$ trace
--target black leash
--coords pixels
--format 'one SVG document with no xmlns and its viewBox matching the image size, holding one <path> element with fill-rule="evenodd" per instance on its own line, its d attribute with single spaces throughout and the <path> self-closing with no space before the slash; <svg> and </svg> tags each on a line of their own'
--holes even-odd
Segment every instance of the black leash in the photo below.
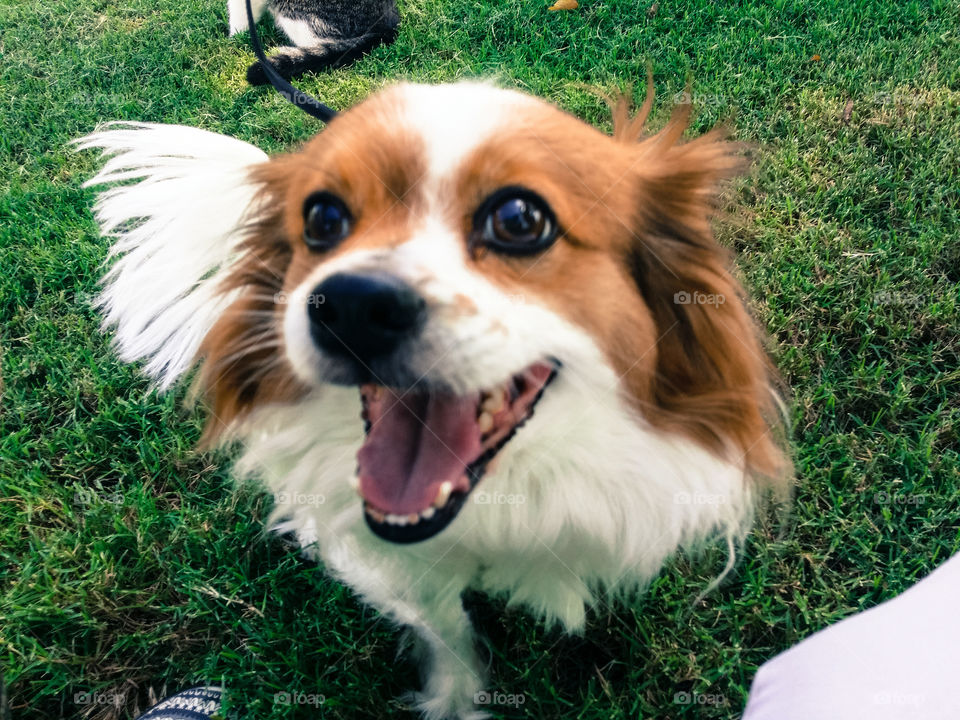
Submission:
<svg viewBox="0 0 960 720">
<path fill-rule="evenodd" d="M 246 7 L 250 36 L 254 53 L 261 64 L 267 78 L 276 90 L 290 102 L 305 112 L 327 124 L 337 115 L 336 111 L 295 87 L 285 79 L 279 75 L 267 58 L 260 43 L 256 28 L 251 5 L 251 0 L 246 0 Z"/>
</svg>

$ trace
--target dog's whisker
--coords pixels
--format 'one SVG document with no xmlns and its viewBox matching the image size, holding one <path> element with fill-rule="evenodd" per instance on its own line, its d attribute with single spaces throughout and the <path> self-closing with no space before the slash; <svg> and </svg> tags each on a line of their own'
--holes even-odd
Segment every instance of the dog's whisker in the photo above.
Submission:
<svg viewBox="0 0 960 720">
<path fill-rule="evenodd" d="M 252 371 L 248 373 L 245 380 L 237 389 L 237 393 L 241 394 L 248 388 L 262 381 L 268 375 L 283 366 L 284 364 L 280 358 L 274 358 L 268 362 L 264 363 Z M 285 376 L 283 381 L 288 381 Z"/>
<path fill-rule="evenodd" d="M 248 343 L 238 348 L 232 353 L 218 359 L 219 366 L 228 366 L 239 359 L 260 353 L 266 350 L 271 350 L 282 347 L 282 343 L 279 339 L 271 342 L 254 342 Z"/>
<path fill-rule="evenodd" d="M 224 316 L 257 318 L 278 319 L 278 310 L 263 310 L 247 308 L 229 308 L 224 312 Z"/>
</svg>

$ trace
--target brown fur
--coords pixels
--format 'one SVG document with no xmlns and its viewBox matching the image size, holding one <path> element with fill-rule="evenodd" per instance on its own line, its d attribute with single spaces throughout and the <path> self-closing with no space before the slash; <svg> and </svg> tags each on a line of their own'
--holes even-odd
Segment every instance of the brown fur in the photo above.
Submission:
<svg viewBox="0 0 960 720">
<path fill-rule="evenodd" d="M 241 295 L 224 313 L 204 339 L 199 351 L 202 364 L 196 387 L 205 393 L 210 408 L 201 444 L 208 446 L 216 443 L 229 428 L 242 419 L 258 404 L 293 401 L 305 392 L 284 361 L 280 345 L 280 320 L 282 309 L 282 290 L 292 254 L 292 248 L 283 224 L 281 193 L 284 186 L 283 160 L 262 165 L 254 171 L 254 181 L 264 189 L 261 201 L 264 213 L 247 228 L 247 239 L 240 245 L 241 258 L 223 286 L 222 291 L 241 290 Z"/>
<path fill-rule="evenodd" d="M 791 465 L 783 449 L 782 420 L 776 394 L 781 384 L 764 347 L 762 332 L 749 314 L 745 293 L 731 272 L 733 258 L 715 242 L 710 224 L 720 183 L 743 169 L 738 145 L 725 141 L 723 132 L 717 129 L 686 143 L 680 140 L 690 121 L 690 104 L 678 106 L 665 128 L 651 137 L 643 137 L 643 123 L 620 121 L 613 132 L 621 143 L 635 142 L 643 170 L 639 179 L 635 240 L 628 250 L 626 260 L 645 301 L 655 317 L 659 333 L 653 405 L 645 410 L 652 423 L 673 432 L 686 432 L 706 446 L 721 452 L 727 447 L 755 473 L 778 481 L 788 474 Z M 681 292 L 724 299 L 723 304 L 677 303 L 674 297 Z M 640 381 L 627 375 L 628 388 Z"/>
</svg>

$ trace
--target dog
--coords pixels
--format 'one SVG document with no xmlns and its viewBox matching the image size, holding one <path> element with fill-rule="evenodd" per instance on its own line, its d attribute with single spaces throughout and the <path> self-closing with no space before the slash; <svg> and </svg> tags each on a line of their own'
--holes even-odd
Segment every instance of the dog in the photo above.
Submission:
<svg viewBox="0 0 960 720">
<path fill-rule="evenodd" d="M 292 78 L 305 72 L 346 66 L 381 44 L 395 41 L 400 18 L 394 0 L 262 0 L 251 0 L 251 10 L 256 23 L 269 8 L 277 25 L 294 45 L 276 49 L 268 61 L 283 78 Z M 249 30 L 246 0 L 228 0 L 229 28 L 230 35 Z M 258 60 L 248 68 L 247 79 L 251 85 L 263 85 L 269 82 L 262 65 Z"/>
<path fill-rule="evenodd" d="M 575 634 L 598 599 L 641 591 L 676 551 L 720 536 L 734 549 L 748 530 L 758 496 L 783 485 L 791 470 L 783 441 L 779 383 L 726 251 L 714 240 L 711 224 L 719 186 L 742 167 L 741 152 L 718 130 L 684 141 L 691 107 L 679 106 L 659 133 L 644 133 L 653 91 L 635 115 L 624 98 L 613 103 L 612 137 L 535 97 L 475 81 L 441 85 L 400 84 L 382 90 L 336 118 L 300 150 L 270 158 L 250 144 L 202 130 L 169 125 L 111 125 L 77 142 L 104 152 L 105 166 L 87 185 L 108 186 L 95 205 L 101 231 L 115 239 L 99 302 L 122 360 L 140 362 L 162 391 L 191 373 L 209 408 L 204 444 L 238 443 L 237 476 L 258 475 L 274 493 L 273 525 L 290 532 L 337 578 L 392 621 L 413 631 L 424 679 L 415 706 L 429 719 L 485 717 L 473 700 L 485 689 L 485 675 L 460 595 L 470 588 L 501 598 Z"/>
</svg>

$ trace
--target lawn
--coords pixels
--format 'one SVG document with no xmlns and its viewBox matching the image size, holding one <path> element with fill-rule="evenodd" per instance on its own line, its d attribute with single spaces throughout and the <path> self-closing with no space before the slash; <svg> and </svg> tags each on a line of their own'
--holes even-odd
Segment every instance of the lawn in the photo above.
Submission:
<svg viewBox="0 0 960 720">
<path fill-rule="evenodd" d="M 549 13 L 541 0 L 402 0 L 399 40 L 349 68 L 301 79 L 300 86 L 334 107 L 345 108 L 396 77 L 435 82 L 480 75 L 543 96 L 593 123 L 609 127 L 605 106 L 585 86 L 611 92 L 642 81 L 649 61 L 660 99 L 651 124 L 660 126 L 690 77 L 698 132 L 723 119 L 753 150 L 752 172 L 734 187 L 719 237 L 738 251 L 740 270 L 789 386 L 798 484 L 788 516 L 764 518 L 745 548 L 736 570 L 719 589 L 697 599 L 726 560 L 720 546 L 671 564 L 645 595 L 620 606 L 599 605 L 583 638 L 565 638 L 486 597 L 468 599 L 493 653 L 490 688 L 525 698 L 521 708 L 495 707 L 501 717 L 609 719 L 738 718 L 756 668 L 768 658 L 830 623 L 895 596 L 960 548 L 960 7 L 954 2 L 758 2 L 583 0 L 577 12 Z M 66 143 L 110 118 L 183 123 L 233 135 L 273 152 L 296 146 L 321 126 L 268 90 L 246 87 L 245 70 L 252 57 L 246 37 L 228 38 L 223 0 L 0 0 L 0 667 L 8 697 L 0 719 L 129 718 L 162 694 L 200 683 L 226 683 L 238 718 L 410 718 L 398 696 L 417 682 L 413 666 L 396 662 L 397 634 L 283 539 L 262 533 L 271 499 L 256 486 L 235 487 L 228 475 L 230 457 L 196 452 L 200 421 L 178 395 L 157 396 L 136 369 L 116 362 L 89 303 L 107 249 L 90 216 L 91 192 L 80 187 L 95 169 L 95 157 L 72 153 Z M 278 702 L 277 692 L 311 695 L 318 707 Z M 280 39 L 266 24 L 268 46 Z"/>
</svg>

